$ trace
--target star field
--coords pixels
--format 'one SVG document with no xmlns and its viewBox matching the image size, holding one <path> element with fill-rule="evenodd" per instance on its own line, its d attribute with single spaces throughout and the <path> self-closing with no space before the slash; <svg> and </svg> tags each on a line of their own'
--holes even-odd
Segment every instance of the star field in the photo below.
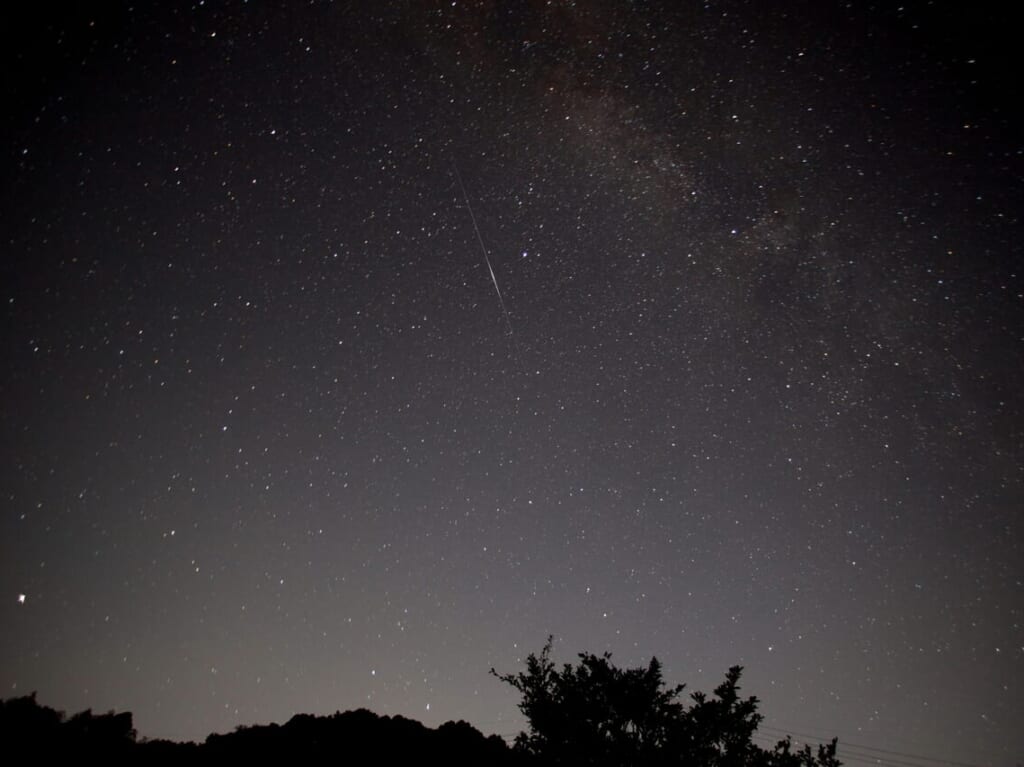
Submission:
<svg viewBox="0 0 1024 767">
<path fill-rule="evenodd" d="M 667 680 L 710 691 L 736 663 L 772 729 L 985 766 L 1021 761 L 1023 651 L 1021 129 L 1007 22 L 981 5 L 950 12 L 928 4 L 722 2 L 544 2 L 115 4 L 5 20 L 2 205 L 4 348 L 0 538 L 0 690 L 64 709 L 131 709 L 141 735 L 192 740 L 242 724 L 362 707 L 436 724 L 455 718 L 506 736 L 523 727 L 515 694 L 487 671 L 513 671 L 553 633 L 557 658 L 608 650 L 623 665 L 661 659 Z"/>
</svg>

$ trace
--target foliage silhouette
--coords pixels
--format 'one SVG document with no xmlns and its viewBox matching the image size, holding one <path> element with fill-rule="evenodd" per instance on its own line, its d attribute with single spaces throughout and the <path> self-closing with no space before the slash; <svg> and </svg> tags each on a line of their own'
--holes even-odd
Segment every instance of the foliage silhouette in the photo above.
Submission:
<svg viewBox="0 0 1024 767">
<path fill-rule="evenodd" d="M 0 742 L 6 744 L 31 743 L 36 756 L 59 758 L 68 756 L 83 757 L 115 757 L 127 754 L 136 743 L 136 734 L 130 713 L 93 714 L 91 710 L 85 710 L 67 719 L 63 713 L 38 704 L 34 694 L 0 702 Z"/>
<path fill-rule="evenodd" d="M 665 688 L 660 663 L 653 657 L 646 668 L 621 669 L 612 664 L 610 652 L 599 656 L 581 652 L 579 665 L 564 664 L 560 670 L 551 659 L 552 636 L 539 654 L 528 655 L 525 672 L 506 674 L 491 673 L 521 693 L 520 709 L 529 723 L 529 730 L 516 737 L 516 750 L 544 765 L 575 766 L 685 765 L 692 767 L 838 767 L 836 740 L 814 752 L 808 746 L 793 752 L 790 738 L 781 741 L 769 752 L 751 741 L 763 717 L 757 712 L 758 698 L 740 698 L 738 682 L 743 668 L 732 667 L 711 699 L 699 691 L 691 695 L 692 705 L 686 707 L 678 699 L 686 685 Z"/>
<path fill-rule="evenodd" d="M 732 667 L 712 697 L 694 693 L 688 706 L 678 699 L 685 686 L 665 687 L 660 663 L 654 657 L 645 668 L 621 669 L 611 663 L 611 655 L 580 654 L 580 664 L 557 667 L 550 657 L 552 642 L 550 636 L 541 654 L 528 656 L 525 673 L 495 675 L 521 692 L 520 708 L 529 721 L 529 731 L 519 735 L 512 750 L 497 736 L 486 737 L 466 722 L 447 722 L 435 730 L 402 716 L 380 716 L 364 709 L 326 716 L 296 715 L 283 725 L 240 726 L 232 733 L 209 735 L 202 744 L 138 739 L 129 712 L 96 715 L 88 710 L 70 717 L 37 703 L 34 695 L 0 701 L 0 738 L 6 753 L 29 756 L 37 761 L 92 759 L 104 763 L 188 764 L 192 765 L 271 761 L 314 763 L 324 762 L 390 764 L 436 761 L 455 766 L 490 765 L 621 767 L 839 767 L 835 740 L 813 752 L 809 746 L 795 752 L 789 737 L 767 751 L 751 742 L 761 720 L 756 699 L 739 697 L 741 667 Z"/>
<path fill-rule="evenodd" d="M 379 716 L 365 709 L 326 716 L 296 715 L 285 724 L 243 726 L 228 734 L 211 734 L 202 744 L 180 743 L 164 740 L 137 740 L 130 713 L 94 715 L 88 710 L 67 719 L 63 713 L 38 704 L 34 695 L 0 701 L 0 741 L 4 746 L 4 754 L 30 757 L 36 761 L 69 761 L 90 757 L 102 764 L 137 763 L 152 765 L 250 763 L 281 763 L 402 764 L 426 761 L 461 767 L 517 765 L 517 757 L 498 736 L 486 737 L 466 722 L 447 722 L 435 730 L 402 716 Z"/>
</svg>

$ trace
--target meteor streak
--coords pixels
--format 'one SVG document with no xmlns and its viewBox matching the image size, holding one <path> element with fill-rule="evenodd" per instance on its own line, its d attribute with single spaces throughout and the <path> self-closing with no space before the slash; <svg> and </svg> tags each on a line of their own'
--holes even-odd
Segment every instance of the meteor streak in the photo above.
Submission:
<svg viewBox="0 0 1024 767">
<path fill-rule="evenodd" d="M 514 352 L 525 374 L 526 371 L 517 350 L 518 345 L 515 338 L 509 314 L 484 242 L 480 230 L 458 167 L 453 160 L 453 167 L 467 209 L 470 215 L 474 230 L 493 284 L 495 288 L 504 317 L 509 336 L 515 348 Z"/>
</svg>

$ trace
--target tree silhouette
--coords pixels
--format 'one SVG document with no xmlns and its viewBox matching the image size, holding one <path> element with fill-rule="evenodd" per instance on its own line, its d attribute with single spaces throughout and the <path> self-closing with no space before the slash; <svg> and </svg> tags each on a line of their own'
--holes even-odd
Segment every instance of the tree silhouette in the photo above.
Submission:
<svg viewBox="0 0 1024 767">
<path fill-rule="evenodd" d="M 129 753 L 137 743 L 131 712 L 97 714 L 87 709 L 67 718 L 64 713 L 38 704 L 34 691 L 31 695 L 0 701 L 0 742 L 7 744 L 30 744 L 39 758 L 59 759 L 68 756 L 123 756 Z"/>
<path fill-rule="evenodd" d="M 740 698 L 738 682 L 743 668 L 733 666 L 711 699 L 699 691 L 691 695 L 692 705 L 686 707 L 678 699 L 686 685 L 665 688 L 660 662 L 653 657 L 646 668 L 621 669 L 612 664 L 610 652 L 599 656 L 581 652 L 579 665 L 565 664 L 560 671 L 550 657 L 553 638 L 549 638 L 540 655 L 529 654 L 525 672 L 505 674 L 490 672 L 522 694 L 519 706 L 530 727 L 516 738 L 516 749 L 547 765 L 624 765 L 685 765 L 696 767 L 839 767 L 835 756 L 836 740 L 812 753 L 810 746 L 794 753 L 790 739 L 782 740 L 769 752 L 751 741 L 763 717 L 757 711 L 757 697 Z"/>
<path fill-rule="evenodd" d="M 203 743 L 178 743 L 166 740 L 137 740 L 130 712 L 94 715 L 89 709 L 67 718 L 64 713 L 39 704 L 34 695 L 0 701 L 0 739 L 5 753 L 23 757 L 22 761 L 73 763 L 86 759 L 101 764 L 182 765 L 273 763 L 411 764 L 416 762 L 441 763 L 452 767 L 509 766 L 521 763 L 499 736 L 485 736 L 465 721 L 447 722 L 435 730 L 401 716 L 380 716 L 364 709 L 325 716 L 297 714 L 284 724 L 240 726 L 228 734 L 210 734 Z"/>
</svg>

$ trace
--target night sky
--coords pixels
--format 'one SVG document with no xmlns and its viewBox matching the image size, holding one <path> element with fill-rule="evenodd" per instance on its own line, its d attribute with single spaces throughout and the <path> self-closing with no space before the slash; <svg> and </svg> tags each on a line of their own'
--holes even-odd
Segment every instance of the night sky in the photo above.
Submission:
<svg viewBox="0 0 1024 767">
<path fill-rule="evenodd" d="M 732 664 L 744 665 L 743 691 L 761 698 L 763 744 L 787 731 L 896 752 L 1003 766 L 1024 759 L 1024 463 L 1021 224 L 1024 196 L 1018 41 L 984 4 L 789 2 L 237 2 L 37 9 L 28 19 L 3 12 L 1 228 L 3 331 L 0 545 L 0 696 L 37 693 L 41 703 L 67 710 L 131 710 L 142 735 L 191 740 L 246 724 L 361 707 L 436 724 L 457 718 L 506 737 L 523 727 L 515 691 L 487 672 L 512 672 L 553 633 L 557 661 L 607 649 L 622 666 L 662 659 L 666 681 L 710 692 Z"/>
</svg>

